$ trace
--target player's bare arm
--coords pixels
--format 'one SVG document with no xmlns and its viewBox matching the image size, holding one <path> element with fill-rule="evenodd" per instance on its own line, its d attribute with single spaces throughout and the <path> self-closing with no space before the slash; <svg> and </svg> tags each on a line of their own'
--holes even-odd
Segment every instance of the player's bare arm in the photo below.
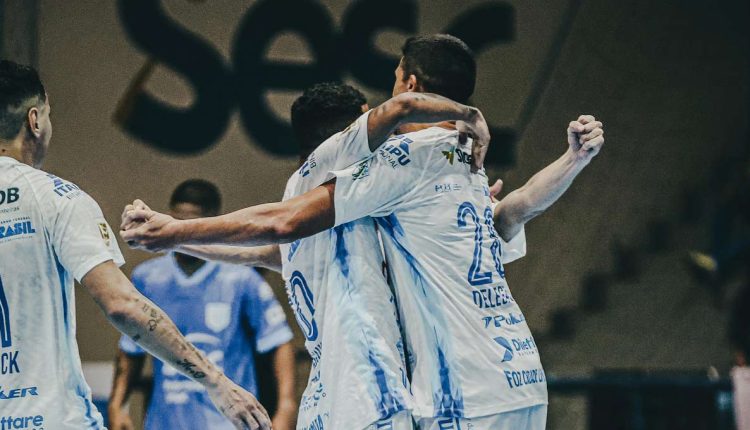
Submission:
<svg viewBox="0 0 750 430">
<path fill-rule="evenodd" d="M 277 409 L 273 419 L 273 430 L 293 430 L 296 420 L 298 405 L 295 393 L 295 366 L 294 347 L 288 342 L 275 349 L 273 353 L 273 363 L 274 373 L 277 383 Z"/>
<path fill-rule="evenodd" d="M 250 247 L 243 247 L 223 245 L 186 245 L 175 248 L 174 250 L 184 254 L 190 255 L 201 259 L 248 266 L 253 267 L 259 267 L 281 273 L 281 255 L 278 245 L 270 245 Z"/>
<path fill-rule="evenodd" d="M 368 138 L 371 151 L 375 151 L 399 126 L 409 123 L 433 123 L 447 121 L 459 121 L 457 128 L 462 132 L 473 138 L 473 170 L 482 169 L 484 159 L 488 148 L 490 137 L 488 126 L 481 112 L 476 108 L 458 103 L 438 95 L 427 93 L 408 92 L 399 94 L 373 109 L 368 118 Z"/>
<path fill-rule="evenodd" d="M 184 338 L 171 320 L 159 307 L 139 293 L 113 262 L 109 261 L 96 266 L 84 276 L 81 282 L 104 312 L 113 325 L 153 355 L 172 366 L 186 376 L 204 386 L 219 411 L 223 414 L 239 429 L 271 429 L 271 423 L 268 414 L 256 398 L 228 379 L 201 353 Z"/>
<path fill-rule="evenodd" d="M 334 200 L 335 182 L 330 182 L 317 187 L 302 195 L 283 202 L 263 204 L 247 208 L 221 216 L 186 220 L 177 220 L 170 216 L 147 209 L 134 209 L 126 212 L 121 227 L 120 236 L 132 247 L 155 251 L 171 249 L 179 245 L 197 245 L 216 244 L 225 245 L 256 246 L 291 242 L 326 230 L 333 227 L 335 222 L 335 213 Z"/>
<path fill-rule="evenodd" d="M 509 240 L 516 236 L 527 222 L 542 213 L 561 197 L 570 186 L 579 173 L 583 170 L 600 151 L 604 143 L 604 133 L 602 123 L 590 115 L 581 115 L 576 121 L 572 121 L 567 129 L 568 149 L 561 157 L 537 173 L 522 187 L 508 194 L 496 205 L 494 213 L 495 225 L 498 232 L 504 240 Z"/>
<path fill-rule="evenodd" d="M 114 430 L 134 430 L 135 428 L 131 418 L 125 407 L 132 392 L 141 377 L 147 355 L 129 355 L 118 349 L 116 358 L 115 369 L 112 392 L 108 404 L 109 429 Z"/>
</svg>

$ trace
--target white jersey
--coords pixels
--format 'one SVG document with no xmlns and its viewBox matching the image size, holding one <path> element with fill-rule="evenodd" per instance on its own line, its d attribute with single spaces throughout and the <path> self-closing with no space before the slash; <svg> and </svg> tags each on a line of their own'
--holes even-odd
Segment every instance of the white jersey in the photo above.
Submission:
<svg viewBox="0 0 750 430">
<path fill-rule="evenodd" d="M 508 244 L 503 242 L 495 230 L 486 174 L 470 174 L 470 143 L 460 145 L 456 131 L 434 127 L 422 131 L 392 138 L 371 158 L 347 169 L 336 172 L 335 206 L 337 226 L 365 216 L 377 217 L 403 324 L 410 361 L 416 417 L 479 417 L 546 403 L 547 397 L 545 378 L 535 343 L 528 326 L 506 283 L 503 264 L 525 254 L 525 234 L 521 233 Z"/>
<path fill-rule="evenodd" d="M 301 401 L 297 429 L 302 430 L 342 429 L 361 430 L 376 422 L 412 408 L 402 351 L 403 347 L 393 297 L 383 272 L 383 257 L 374 221 L 366 217 L 281 247 L 283 272 L 291 307 L 306 338 L 306 346 L 313 359 L 309 382 Z M 329 171 L 348 166 L 371 155 L 368 144 L 367 131 L 367 113 L 346 130 L 333 136 L 320 145 L 297 172 L 288 180 L 284 200 L 300 195 L 326 181 Z"/>
<path fill-rule="evenodd" d="M 0 349 L 0 429 L 48 430 L 73 429 L 104 429 L 102 417 L 92 403 L 90 390 L 83 378 L 76 338 L 74 279 L 80 280 L 94 267 L 104 262 L 114 260 L 119 266 L 124 263 L 113 233 L 96 202 L 74 184 L 6 157 L 0 157 L 0 330 L 2 341 Z"/>
</svg>

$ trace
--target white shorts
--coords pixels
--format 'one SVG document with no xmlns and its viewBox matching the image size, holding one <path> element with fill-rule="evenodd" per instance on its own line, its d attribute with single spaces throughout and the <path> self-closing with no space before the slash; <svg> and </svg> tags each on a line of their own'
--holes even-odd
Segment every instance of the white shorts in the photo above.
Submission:
<svg viewBox="0 0 750 430">
<path fill-rule="evenodd" d="M 417 428 L 420 430 L 544 430 L 546 427 L 547 409 L 547 405 L 540 405 L 499 414 L 475 418 L 428 418 L 419 420 Z"/>
<path fill-rule="evenodd" d="M 410 411 L 403 411 L 387 419 L 379 421 L 367 427 L 365 430 L 414 430 L 415 428 L 413 420 Z"/>
</svg>

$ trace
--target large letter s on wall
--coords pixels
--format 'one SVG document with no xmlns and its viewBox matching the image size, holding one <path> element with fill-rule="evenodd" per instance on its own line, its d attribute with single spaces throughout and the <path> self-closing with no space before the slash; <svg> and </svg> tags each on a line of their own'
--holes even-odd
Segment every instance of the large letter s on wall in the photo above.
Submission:
<svg viewBox="0 0 750 430">
<path fill-rule="evenodd" d="M 191 84 L 195 93 L 195 103 L 187 109 L 172 107 L 147 94 L 142 87 L 144 81 L 130 87 L 131 91 L 121 103 L 121 111 L 116 115 L 122 127 L 130 134 L 162 150 L 179 154 L 193 154 L 207 149 L 218 140 L 226 128 L 235 99 L 228 82 L 232 79 L 221 56 L 210 44 L 183 28 L 167 16 L 159 0 L 119 0 L 118 5 L 120 17 L 127 34 L 138 47 L 158 62 L 180 74 Z"/>
</svg>

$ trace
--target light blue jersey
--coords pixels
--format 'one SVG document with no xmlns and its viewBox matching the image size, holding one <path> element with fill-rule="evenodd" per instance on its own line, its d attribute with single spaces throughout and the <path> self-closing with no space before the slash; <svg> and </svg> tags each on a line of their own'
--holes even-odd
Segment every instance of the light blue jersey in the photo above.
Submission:
<svg viewBox="0 0 750 430">
<path fill-rule="evenodd" d="M 133 271 L 132 280 L 137 289 L 163 309 L 189 341 L 200 350 L 232 380 L 250 392 L 257 395 L 256 378 L 253 355 L 254 351 L 267 352 L 291 340 L 292 334 L 286 322 L 285 316 L 270 287 L 253 268 L 219 263 L 207 262 L 189 277 L 178 266 L 172 253 L 142 263 Z M 234 429 L 231 423 L 216 410 L 203 386 L 178 373 L 174 368 L 154 359 L 154 379 L 153 390 L 146 414 L 145 428 L 149 430 L 178 429 Z M 121 337 L 120 348 L 128 354 L 144 354 L 129 337 Z"/>
<path fill-rule="evenodd" d="M 121 266 L 124 262 L 114 235 L 96 202 L 74 184 L 6 157 L 0 157 L 0 429 L 51 430 L 104 429 L 102 417 L 93 405 L 89 388 L 84 380 L 76 341 L 74 281 L 83 279 L 89 271 L 101 263 L 112 261 Z"/>
<path fill-rule="evenodd" d="M 403 346 L 392 294 L 383 272 L 383 256 L 375 224 L 372 219 L 364 218 L 281 247 L 283 270 L 292 309 L 306 338 L 306 346 L 313 359 L 309 382 L 301 401 L 297 430 L 362 430 L 381 420 L 411 409 L 412 402 L 403 359 Z M 284 200 L 295 197 L 325 182 L 330 170 L 342 168 L 371 155 L 368 144 L 367 124 L 368 114 L 364 114 L 346 130 L 335 135 L 321 144 L 287 183 Z M 396 429 L 395 425 L 389 424 L 387 428 Z"/>
<path fill-rule="evenodd" d="M 486 174 L 470 174 L 471 144 L 460 144 L 457 131 L 434 127 L 419 132 L 394 137 L 371 158 L 347 169 L 333 173 L 336 177 L 335 201 L 336 225 L 342 226 L 366 216 L 377 217 L 403 324 L 413 373 L 411 382 L 415 400 L 414 416 L 421 418 L 440 416 L 475 418 L 547 403 L 545 378 L 536 345 L 523 315 L 507 285 L 503 264 L 525 254 L 525 235 L 521 233 L 509 243 L 504 243 L 495 230 Z"/>
</svg>

